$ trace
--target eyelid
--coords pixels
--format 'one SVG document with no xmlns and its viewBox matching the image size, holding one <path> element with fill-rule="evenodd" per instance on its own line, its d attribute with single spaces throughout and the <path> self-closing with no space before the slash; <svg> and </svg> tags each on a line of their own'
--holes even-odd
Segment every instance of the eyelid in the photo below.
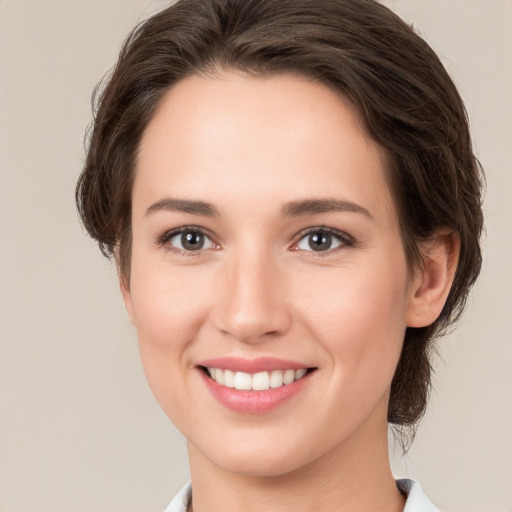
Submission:
<svg viewBox="0 0 512 512">
<path fill-rule="evenodd" d="M 158 236 L 155 242 L 157 246 L 163 247 L 167 245 L 167 249 L 174 252 L 188 256 L 198 256 L 206 250 L 212 250 L 210 249 L 199 249 L 196 251 L 186 251 L 170 245 L 168 243 L 172 238 L 185 232 L 195 232 L 200 233 L 210 240 L 215 245 L 214 249 L 218 249 L 221 245 L 215 240 L 215 236 L 208 229 L 194 225 L 187 225 L 167 230 L 167 231 Z"/>
<path fill-rule="evenodd" d="M 313 253 L 317 256 L 322 256 L 330 254 L 343 247 L 350 247 L 356 245 L 356 240 L 350 235 L 343 231 L 325 226 L 321 225 L 308 228 L 303 230 L 297 234 L 291 248 L 292 251 L 300 251 L 309 253 Z M 304 238 L 312 233 L 326 233 L 332 236 L 342 243 L 340 246 L 324 251 L 308 251 L 296 248 L 297 244 Z M 184 232 L 198 232 L 202 234 L 206 237 L 216 246 L 215 249 L 219 249 L 220 245 L 216 240 L 215 235 L 209 230 L 203 227 L 192 225 L 188 225 L 170 229 L 158 236 L 155 242 L 157 246 L 165 246 L 174 237 Z M 197 256 L 206 250 L 212 249 L 200 249 L 196 251 L 185 251 L 175 247 L 169 247 L 166 249 L 189 256 Z"/>
<path fill-rule="evenodd" d="M 302 251 L 306 253 L 312 253 L 316 256 L 324 256 L 332 253 L 344 247 L 351 247 L 355 245 L 356 241 L 352 236 L 343 231 L 333 228 L 325 226 L 318 226 L 314 227 L 308 228 L 299 233 L 296 237 L 291 248 L 294 251 Z M 330 235 L 340 241 L 341 245 L 332 249 L 329 249 L 325 251 L 309 251 L 297 248 L 297 244 L 307 236 L 315 233 L 325 233 Z"/>
</svg>

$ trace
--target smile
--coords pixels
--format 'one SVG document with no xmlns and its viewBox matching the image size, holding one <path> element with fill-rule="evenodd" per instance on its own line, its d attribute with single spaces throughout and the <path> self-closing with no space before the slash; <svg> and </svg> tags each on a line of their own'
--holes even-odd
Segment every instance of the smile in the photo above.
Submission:
<svg viewBox="0 0 512 512">
<path fill-rule="evenodd" d="M 211 378 L 220 385 L 225 387 L 243 391 L 264 391 L 277 388 L 288 385 L 303 378 L 308 372 L 308 368 L 282 370 L 264 371 L 251 374 L 241 371 L 234 371 L 226 369 L 207 367 L 206 370 Z"/>
<path fill-rule="evenodd" d="M 302 393 L 317 372 L 318 368 L 302 362 L 271 357 L 245 358 L 234 357 L 222 357 L 199 361 L 195 366 L 203 382 L 215 400 L 225 407 L 237 413 L 248 414 L 257 414 L 268 413 Z"/>
</svg>

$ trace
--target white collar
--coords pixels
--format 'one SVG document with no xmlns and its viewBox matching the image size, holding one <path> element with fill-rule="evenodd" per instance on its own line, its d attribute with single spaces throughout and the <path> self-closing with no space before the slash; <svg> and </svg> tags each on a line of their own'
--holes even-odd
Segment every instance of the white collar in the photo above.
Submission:
<svg viewBox="0 0 512 512">
<path fill-rule="evenodd" d="M 411 479 L 400 479 L 395 481 L 398 488 L 406 497 L 406 503 L 403 512 L 440 512 L 438 508 L 433 504 L 425 494 L 420 485 L 420 484 Z"/>
<path fill-rule="evenodd" d="M 397 488 L 406 496 L 406 503 L 403 512 L 440 512 L 438 508 L 430 501 L 424 493 L 419 483 L 409 479 L 400 479 L 396 481 Z M 166 509 L 165 512 L 186 512 L 191 495 L 191 483 L 189 482 L 178 493 Z"/>
</svg>

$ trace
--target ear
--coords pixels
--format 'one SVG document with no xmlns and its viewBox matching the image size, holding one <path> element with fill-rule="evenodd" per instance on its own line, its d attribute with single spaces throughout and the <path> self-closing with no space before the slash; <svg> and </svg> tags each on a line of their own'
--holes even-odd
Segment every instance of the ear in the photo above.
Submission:
<svg viewBox="0 0 512 512">
<path fill-rule="evenodd" d="M 128 313 L 131 322 L 134 326 L 135 324 L 133 310 L 132 298 L 131 293 L 130 286 L 127 280 L 124 276 L 120 274 L 119 277 L 119 284 L 121 293 L 124 301 L 125 307 Z"/>
<path fill-rule="evenodd" d="M 453 230 L 446 228 L 437 231 L 432 238 L 421 244 L 420 249 L 423 261 L 422 266 L 415 271 L 406 313 L 406 326 L 411 327 L 424 327 L 433 323 L 439 316 L 444 306 L 452 285 L 458 261 L 460 249 L 460 238 Z"/>
</svg>

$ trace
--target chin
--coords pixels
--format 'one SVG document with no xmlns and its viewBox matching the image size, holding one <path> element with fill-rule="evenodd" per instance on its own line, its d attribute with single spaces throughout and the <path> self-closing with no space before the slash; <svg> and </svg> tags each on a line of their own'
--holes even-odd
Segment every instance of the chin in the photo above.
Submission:
<svg viewBox="0 0 512 512">
<path fill-rule="evenodd" d="M 264 478 L 272 478 L 284 476 L 289 474 L 301 467 L 300 461 L 294 460 L 290 460 L 290 456 L 281 458 L 271 457 L 271 458 L 259 455 L 251 457 L 247 456 L 226 458 L 219 460 L 217 465 L 226 471 L 249 477 Z"/>
<path fill-rule="evenodd" d="M 247 440 L 243 442 L 226 442 L 221 444 L 216 451 L 210 445 L 203 450 L 199 446 L 197 449 L 216 466 L 225 471 L 249 477 L 268 478 L 284 476 L 293 472 L 310 462 L 304 449 L 289 445 L 282 441 L 278 443 L 274 441 L 270 442 L 257 443 Z"/>
</svg>

